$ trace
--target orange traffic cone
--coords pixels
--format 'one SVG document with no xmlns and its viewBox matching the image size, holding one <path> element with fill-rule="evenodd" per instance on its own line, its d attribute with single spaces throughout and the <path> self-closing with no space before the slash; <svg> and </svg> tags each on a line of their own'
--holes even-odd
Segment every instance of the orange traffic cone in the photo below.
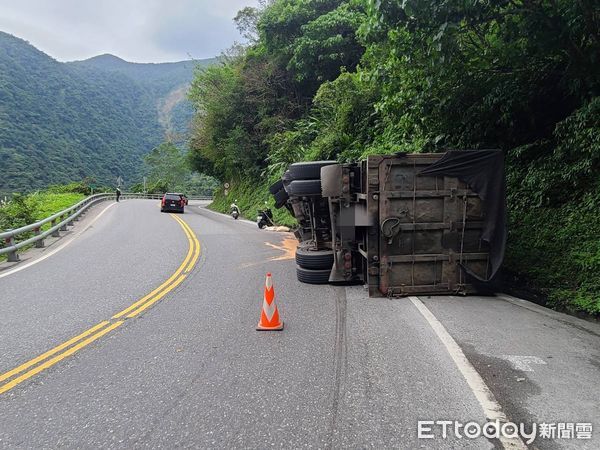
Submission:
<svg viewBox="0 0 600 450">
<path fill-rule="evenodd" d="M 261 331 L 274 331 L 283 330 L 285 324 L 280 319 L 277 307 L 275 303 L 275 294 L 272 281 L 271 273 L 267 273 L 266 277 L 264 297 L 260 320 L 257 326 L 256 330 Z"/>
</svg>

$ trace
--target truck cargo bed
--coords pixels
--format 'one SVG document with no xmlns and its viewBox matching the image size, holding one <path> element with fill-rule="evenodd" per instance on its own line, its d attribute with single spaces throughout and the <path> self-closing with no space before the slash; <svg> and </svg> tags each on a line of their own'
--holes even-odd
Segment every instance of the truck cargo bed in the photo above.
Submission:
<svg viewBox="0 0 600 450">
<path fill-rule="evenodd" d="M 422 176 L 421 171 L 440 159 L 440 154 L 418 154 L 399 157 L 374 156 L 367 159 L 367 201 L 369 214 L 377 218 L 376 229 L 370 229 L 366 234 L 368 266 L 367 274 L 370 296 L 429 294 L 467 293 L 472 290 L 460 265 L 467 267 L 482 278 L 487 278 L 489 265 L 488 245 L 481 239 L 483 223 L 481 200 L 467 185 L 454 177 Z"/>
<path fill-rule="evenodd" d="M 299 222 L 297 233 L 302 249 L 297 260 L 300 272 L 312 275 L 300 277 L 301 281 L 312 280 L 327 281 L 326 272 L 333 261 L 328 282 L 335 284 L 361 283 L 368 286 L 370 296 L 394 296 L 450 294 L 468 294 L 484 286 L 495 277 L 502 262 L 506 238 L 506 218 L 504 164 L 503 154 L 500 150 L 447 151 L 443 154 L 405 154 L 369 156 L 366 161 L 345 163 L 326 161 L 293 164 L 283 178 L 282 186 L 276 185 L 273 189 L 284 189 L 289 196 L 286 206 Z M 299 183 L 310 185 L 311 189 L 300 190 L 293 187 Z M 319 275 L 310 271 L 319 270 Z"/>
</svg>

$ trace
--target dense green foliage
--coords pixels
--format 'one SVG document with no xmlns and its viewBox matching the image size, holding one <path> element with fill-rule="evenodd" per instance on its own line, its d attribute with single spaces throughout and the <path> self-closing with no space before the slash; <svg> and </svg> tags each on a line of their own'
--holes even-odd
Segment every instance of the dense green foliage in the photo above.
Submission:
<svg viewBox="0 0 600 450">
<path fill-rule="evenodd" d="M 187 130 L 186 121 L 191 118 L 191 108 L 185 98 L 185 93 L 171 95 L 173 91 L 185 86 L 192 79 L 195 62 L 187 62 L 168 64 L 132 64 L 107 55 L 76 63 L 59 63 L 20 39 L 0 32 L 0 192 L 25 191 L 77 180 L 90 176 L 103 184 L 113 185 L 119 175 L 129 184 L 139 179 L 142 156 L 164 140 L 166 131 L 180 134 Z M 188 106 L 180 105 L 182 99 Z"/>
<path fill-rule="evenodd" d="M 18 228 L 46 218 L 73 205 L 86 197 L 99 192 L 107 192 L 110 188 L 96 185 L 92 179 L 84 179 L 84 180 L 63 185 L 54 185 L 40 191 L 36 191 L 28 194 L 15 194 L 8 198 L 0 198 L 0 231 Z"/>
<path fill-rule="evenodd" d="M 144 88 L 151 96 L 154 107 L 158 107 L 159 115 L 158 119 L 163 131 L 168 139 L 179 144 L 183 144 L 189 136 L 189 128 L 193 115 L 193 109 L 185 94 L 194 76 L 194 70 L 203 68 L 216 63 L 218 58 L 213 58 L 195 61 L 185 61 L 169 63 L 131 63 L 109 54 L 105 54 L 82 61 L 68 63 L 71 67 L 76 68 L 84 74 L 98 72 L 114 74 L 125 76 Z"/>
<path fill-rule="evenodd" d="M 231 209 L 231 204 L 234 203 L 239 207 L 242 217 L 255 222 L 259 210 L 263 210 L 267 207 L 271 208 L 274 215 L 274 221 L 278 224 L 293 227 L 298 223 L 285 208 L 279 209 L 274 209 L 274 202 L 268 191 L 268 186 L 264 184 L 257 185 L 252 179 L 242 180 L 231 185 L 227 195 L 221 190 L 217 191 L 211 204 L 210 207 L 216 211 L 229 214 Z"/>
<path fill-rule="evenodd" d="M 147 179 L 145 192 L 160 194 L 167 192 L 181 192 L 190 195 L 212 196 L 219 183 L 213 178 L 193 171 L 189 163 L 188 154 L 172 143 L 166 142 L 154 149 L 144 157 L 144 167 L 143 172 Z M 134 192 L 144 192 L 144 183 L 137 183 L 130 188 Z"/>
<path fill-rule="evenodd" d="M 33 209 L 28 205 L 27 196 L 17 194 L 9 201 L 0 203 L 0 230 L 2 231 L 19 228 L 29 224 L 35 222 L 35 215 Z M 0 242 L 0 246 L 5 244 Z"/>
<path fill-rule="evenodd" d="M 0 205 L 0 231 L 22 227 L 43 219 L 50 216 L 55 213 L 63 210 L 75 204 L 87 196 L 83 194 L 75 192 L 64 192 L 58 193 L 49 191 L 39 191 L 26 195 L 17 194 L 9 201 Z"/>
<path fill-rule="evenodd" d="M 192 142 L 194 166 L 242 187 L 263 174 L 260 192 L 267 198 L 265 186 L 291 162 L 324 158 L 357 159 L 376 153 L 440 151 L 450 148 L 502 148 L 506 154 L 509 186 L 510 232 L 506 268 L 512 277 L 549 297 L 552 304 L 600 314 L 600 245 L 599 241 L 600 177 L 600 65 L 600 5 L 595 0 L 468 0 L 274 0 L 259 10 L 246 8 L 235 17 L 244 34 L 252 38 L 252 45 L 196 76 L 190 96 L 197 111 Z"/>
<path fill-rule="evenodd" d="M 16 194 L 9 200 L 4 200 L 0 201 L 0 232 L 6 230 L 19 228 L 33 223 L 46 218 L 75 204 L 84 199 L 89 193 L 89 186 L 83 182 L 66 185 L 54 186 L 42 191 L 37 191 L 26 195 L 20 194 Z M 33 232 L 21 233 L 17 238 L 17 241 L 23 241 L 33 236 Z M 42 231 L 50 228 L 51 224 L 49 223 L 42 226 Z M 7 255 L 0 255 L 0 261 L 5 260 Z M 6 242 L 0 242 L 0 248 L 5 246 Z"/>
<path fill-rule="evenodd" d="M 239 56 L 226 58 L 218 65 L 199 72 L 192 84 L 190 96 L 198 113 L 192 143 L 196 168 L 226 180 L 242 176 L 255 177 L 260 175 L 273 148 L 271 140 L 290 129 L 310 111 L 312 100 L 321 83 L 336 79 L 340 74 L 342 66 L 350 70 L 355 69 L 363 50 L 357 40 L 355 30 L 364 15 L 363 8 L 332 0 L 317 1 L 289 1 L 275 2 L 263 12 L 258 23 L 259 41 Z"/>
<path fill-rule="evenodd" d="M 69 66 L 85 70 L 119 73 L 145 86 L 154 93 L 157 98 L 167 96 L 175 87 L 187 85 L 192 81 L 194 70 L 196 66 L 203 67 L 214 63 L 217 59 L 210 59 L 199 61 L 185 61 L 170 63 L 133 63 L 125 61 L 113 55 L 105 54 L 82 61 L 68 63 Z"/>
</svg>

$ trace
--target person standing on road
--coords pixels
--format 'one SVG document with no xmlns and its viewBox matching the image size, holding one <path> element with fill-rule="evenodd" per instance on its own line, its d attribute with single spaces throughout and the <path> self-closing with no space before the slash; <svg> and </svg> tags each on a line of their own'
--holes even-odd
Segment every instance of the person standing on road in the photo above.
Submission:
<svg viewBox="0 0 600 450">
<path fill-rule="evenodd" d="M 119 202 L 120 200 L 121 192 L 119 188 L 117 188 L 116 191 L 116 201 Z"/>
</svg>

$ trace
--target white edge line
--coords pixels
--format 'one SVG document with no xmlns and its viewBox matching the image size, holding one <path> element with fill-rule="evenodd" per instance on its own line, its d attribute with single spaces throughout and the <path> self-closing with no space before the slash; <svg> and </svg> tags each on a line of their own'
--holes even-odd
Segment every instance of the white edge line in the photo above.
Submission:
<svg viewBox="0 0 600 450">
<path fill-rule="evenodd" d="M 117 204 L 116 203 L 112 203 L 105 208 L 83 229 L 75 234 L 68 240 L 55 249 L 32 261 L 23 265 L 18 265 L 14 268 L 0 274 L 0 278 L 2 278 L 10 275 L 30 267 L 52 256 L 66 247 L 78 237 L 92 226 L 107 210 Z"/>
<path fill-rule="evenodd" d="M 234 222 L 240 223 L 244 223 L 249 224 L 255 227 L 257 227 L 257 223 L 246 219 L 240 219 L 236 220 L 231 217 L 230 215 L 211 210 L 205 206 L 193 205 L 198 207 L 198 209 L 207 211 L 214 214 L 224 217 L 232 219 Z"/>
<path fill-rule="evenodd" d="M 486 418 L 491 421 L 507 422 L 507 418 L 492 392 L 485 383 L 483 379 L 468 360 L 458 344 L 452 337 L 441 323 L 421 301 L 418 297 L 408 297 L 415 306 L 427 321 L 446 348 L 452 359 L 463 376 L 483 410 Z M 500 441 L 505 449 L 526 449 L 527 447 L 521 439 L 511 439 L 500 436 Z"/>
</svg>

